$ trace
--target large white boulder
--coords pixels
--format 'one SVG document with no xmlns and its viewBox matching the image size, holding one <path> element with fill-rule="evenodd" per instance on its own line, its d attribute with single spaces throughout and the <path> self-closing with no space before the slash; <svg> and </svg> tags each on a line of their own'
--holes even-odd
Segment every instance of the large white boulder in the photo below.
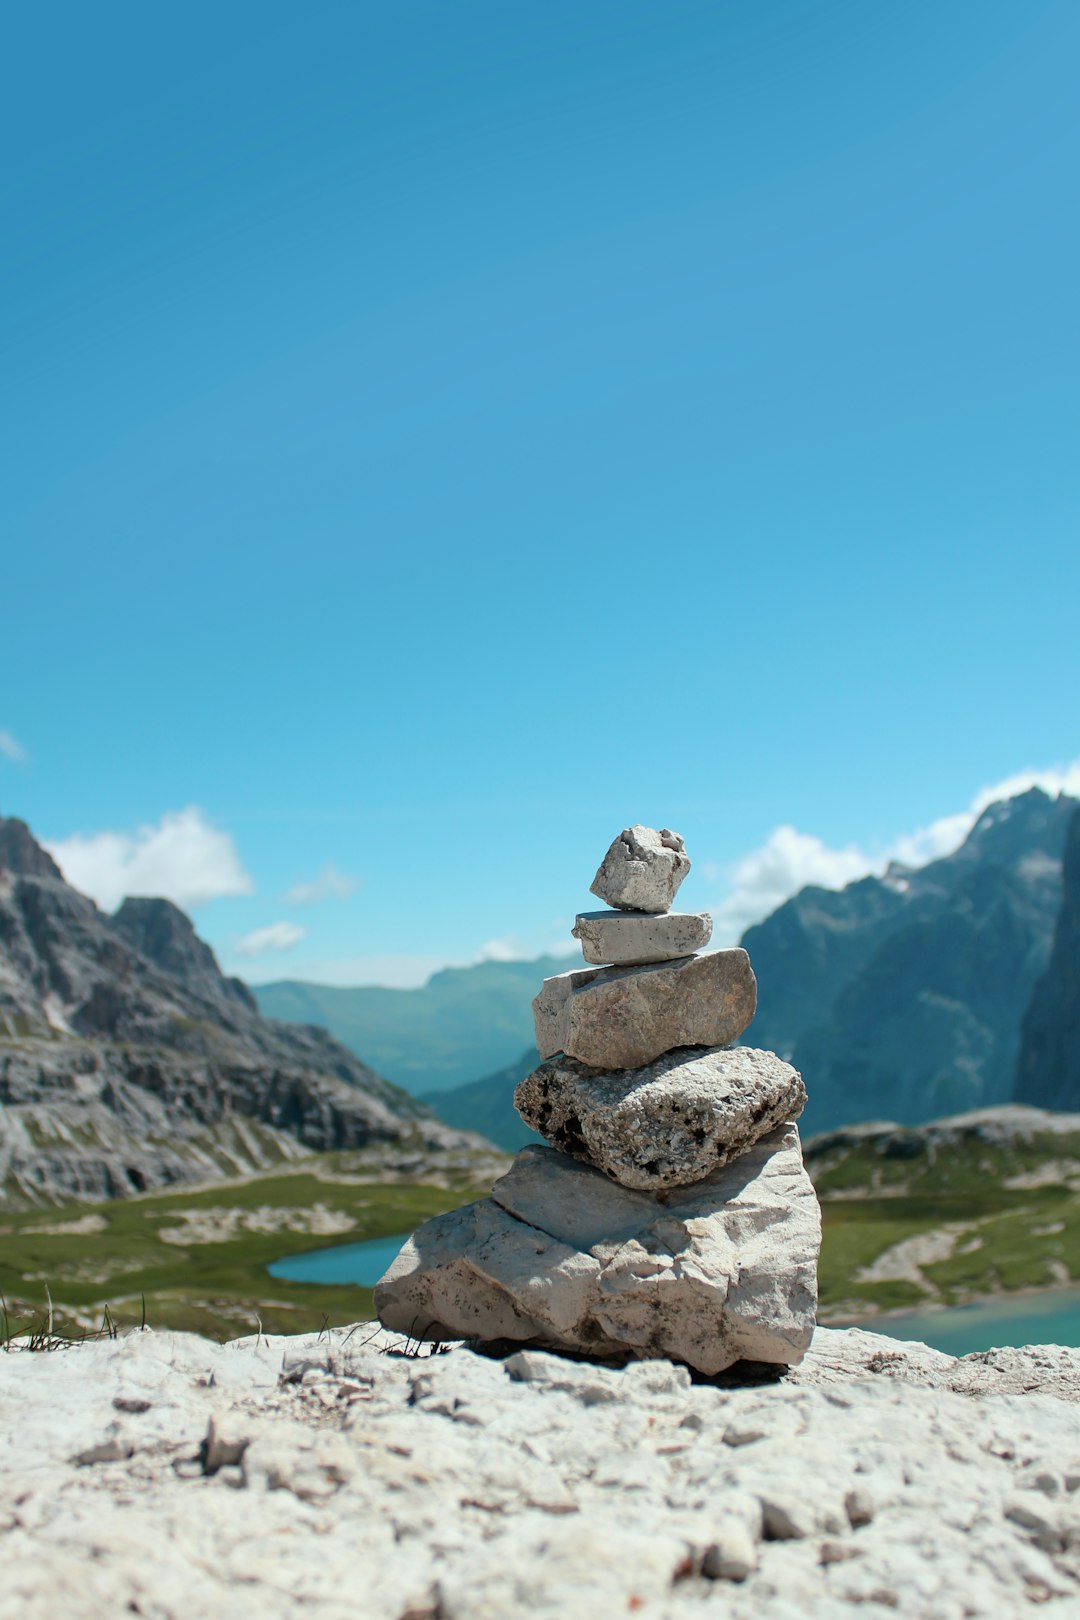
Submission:
<svg viewBox="0 0 1080 1620">
<path fill-rule="evenodd" d="M 422 1340 L 512 1340 L 599 1356 L 671 1357 L 708 1374 L 743 1360 L 790 1365 L 800 1362 L 814 1330 L 821 1213 L 813 1187 L 803 1168 L 797 1127 L 789 1125 L 764 1138 L 737 1160 L 695 1184 L 656 1195 L 620 1187 L 598 1171 L 547 1147 L 525 1147 L 489 1197 L 426 1222 L 409 1240 L 375 1290 L 375 1305 L 383 1325 Z"/>
</svg>

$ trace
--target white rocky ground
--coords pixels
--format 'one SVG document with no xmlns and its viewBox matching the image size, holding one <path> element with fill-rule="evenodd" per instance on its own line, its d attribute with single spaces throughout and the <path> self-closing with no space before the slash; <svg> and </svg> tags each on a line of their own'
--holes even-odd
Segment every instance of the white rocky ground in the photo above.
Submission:
<svg viewBox="0 0 1080 1620">
<path fill-rule="evenodd" d="M 494 1361 L 460 1347 L 422 1360 L 401 1354 L 402 1341 L 364 1326 L 315 1338 L 242 1340 L 223 1347 L 188 1335 L 144 1333 L 45 1354 L 0 1353 L 0 1616 L 31 1620 L 137 1615 L 152 1620 L 314 1616 L 339 1620 L 508 1620 L 519 1614 L 683 1620 L 708 1615 L 784 1620 L 814 1616 L 1009 1617 L 1028 1612 L 1080 1615 L 1080 1351 L 1043 1347 L 955 1359 L 864 1332 L 819 1329 L 803 1367 L 779 1382 L 731 1387 L 694 1382 L 670 1362 L 635 1362 L 622 1371 L 525 1350 Z"/>
</svg>

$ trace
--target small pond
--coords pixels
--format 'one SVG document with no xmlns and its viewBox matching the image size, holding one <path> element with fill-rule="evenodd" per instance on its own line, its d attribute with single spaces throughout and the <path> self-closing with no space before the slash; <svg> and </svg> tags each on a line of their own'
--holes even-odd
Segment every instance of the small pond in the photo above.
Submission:
<svg viewBox="0 0 1080 1620">
<path fill-rule="evenodd" d="M 1080 1288 L 1064 1289 L 1007 1296 L 938 1311 L 916 1312 L 834 1325 L 855 1325 L 899 1339 L 921 1341 L 937 1349 L 958 1356 L 995 1347 L 1040 1344 L 1080 1346 Z"/>
<path fill-rule="evenodd" d="M 292 1255 L 271 1263 L 267 1268 L 270 1275 L 285 1280 L 309 1283 L 349 1284 L 370 1288 L 382 1277 L 411 1233 L 404 1233 L 381 1238 Z"/>
</svg>

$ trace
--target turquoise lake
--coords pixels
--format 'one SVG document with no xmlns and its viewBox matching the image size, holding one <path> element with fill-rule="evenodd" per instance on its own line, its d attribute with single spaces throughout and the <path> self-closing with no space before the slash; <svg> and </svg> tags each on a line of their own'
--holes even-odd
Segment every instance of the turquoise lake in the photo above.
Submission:
<svg viewBox="0 0 1080 1620">
<path fill-rule="evenodd" d="M 899 1339 L 918 1340 L 955 1356 L 996 1347 L 1043 1343 L 1080 1347 L 1080 1287 L 998 1299 L 945 1310 L 834 1324 L 861 1326 Z M 349 1284 L 372 1288 L 396 1257 L 408 1233 L 289 1256 L 268 1266 L 271 1276 L 296 1282 Z"/>
<path fill-rule="evenodd" d="M 859 1326 L 900 1339 L 917 1340 L 956 1356 L 997 1347 L 1044 1343 L 1080 1347 L 1080 1289 L 1072 1288 L 996 1299 L 935 1312 L 912 1313 L 867 1321 L 836 1323 Z"/>
<path fill-rule="evenodd" d="M 294 1255 L 270 1264 L 267 1269 L 272 1276 L 285 1280 L 312 1283 L 351 1284 L 372 1288 L 390 1265 L 404 1243 L 411 1234 L 405 1233 L 387 1237 Z"/>
</svg>

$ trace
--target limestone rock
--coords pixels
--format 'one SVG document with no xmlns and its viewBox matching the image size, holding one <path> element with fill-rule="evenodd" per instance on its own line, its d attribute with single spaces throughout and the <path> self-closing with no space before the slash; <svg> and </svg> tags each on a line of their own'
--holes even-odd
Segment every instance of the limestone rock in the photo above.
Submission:
<svg viewBox="0 0 1080 1620">
<path fill-rule="evenodd" d="M 656 965 L 579 970 L 546 979 L 533 1003 L 537 1045 L 542 1059 L 561 1051 L 591 1066 L 605 1069 L 642 1067 L 666 1052 L 682 1046 L 724 1046 L 737 1039 L 753 1018 L 756 1006 L 756 982 L 746 951 L 737 948 Z"/>
<path fill-rule="evenodd" d="M 525 1147 L 489 1197 L 424 1223 L 409 1241 L 375 1289 L 375 1306 L 384 1325 L 423 1340 L 515 1340 L 599 1356 L 670 1357 L 712 1374 L 741 1359 L 790 1365 L 801 1360 L 814 1330 L 820 1214 L 814 1190 L 803 1168 L 797 1127 L 788 1124 L 706 1179 L 658 1196 L 617 1186 L 600 1172 L 546 1147 Z"/>
<path fill-rule="evenodd" d="M 578 914 L 572 934 L 581 942 L 584 958 L 589 963 L 603 965 L 639 965 L 668 961 L 692 954 L 705 946 L 711 937 L 713 924 L 709 912 L 693 913 L 635 914 L 615 909 Z"/>
<path fill-rule="evenodd" d="M 771 1052 L 742 1048 L 681 1048 L 640 1069 L 605 1072 L 560 1054 L 544 1063 L 518 1085 L 513 1100 L 522 1118 L 558 1150 L 591 1164 L 626 1187 L 653 1190 L 694 1183 L 734 1159 L 781 1124 L 796 1119 L 805 1105 L 806 1091 L 798 1072 Z"/>
<path fill-rule="evenodd" d="M 8 1442 L 0 1477 L 0 1614 L 24 1620 L 110 1620 L 129 1615 L 229 1620 L 248 1609 L 265 1620 L 357 1620 L 390 1620 L 438 1614 L 446 1620 L 505 1620 L 508 1615 L 662 1617 L 666 1620 L 834 1620 L 837 1616 L 945 1620 L 1076 1614 L 1079 1602 L 1077 1460 L 1080 1455 L 1080 1349 L 1040 1347 L 957 1359 L 868 1332 L 819 1328 L 799 1368 L 770 1382 L 732 1368 L 716 1386 L 663 1359 L 612 1367 L 525 1348 L 499 1360 L 458 1347 L 430 1357 L 402 1354 L 403 1341 L 366 1323 L 286 1339 L 260 1334 L 228 1345 L 162 1330 L 81 1343 L 54 1355 L 0 1353 L 0 1436 Z M 248 1440 L 241 1462 L 207 1476 L 197 1458 L 212 1417 L 219 1433 Z M 815 1534 L 773 1541 L 781 1510 Z M 79 1467 L 74 1458 L 100 1445 L 117 1460 Z M 876 1510 L 868 1523 L 850 1504 L 867 1496 Z M 1006 1354 L 1012 1369 L 998 1381 L 993 1363 Z M 732 1430 L 756 1438 L 733 1448 Z"/>
<path fill-rule="evenodd" d="M 668 829 L 656 830 L 639 824 L 624 830 L 609 848 L 589 890 L 607 904 L 620 909 L 662 914 L 670 909 L 677 889 L 690 869 L 691 862 L 685 852 L 682 837 Z"/>
</svg>

